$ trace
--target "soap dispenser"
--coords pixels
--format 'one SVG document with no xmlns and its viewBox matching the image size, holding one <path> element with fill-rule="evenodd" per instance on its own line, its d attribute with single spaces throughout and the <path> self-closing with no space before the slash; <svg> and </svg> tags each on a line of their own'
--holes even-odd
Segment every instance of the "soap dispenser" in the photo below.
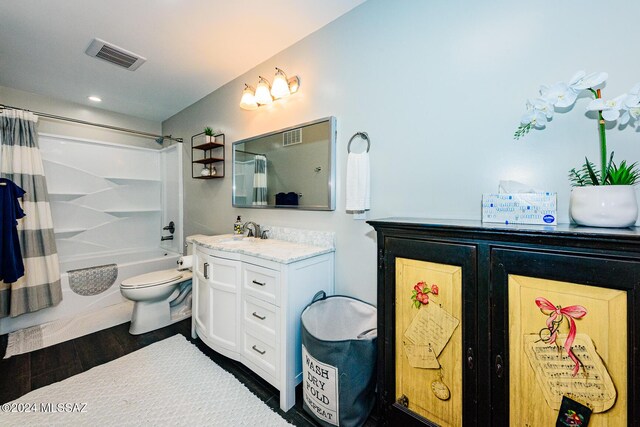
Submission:
<svg viewBox="0 0 640 427">
<path fill-rule="evenodd" d="M 243 234 L 242 226 L 242 222 L 241 217 L 242 216 L 238 215 L 233 227 L 234 233 L 235 236 L 239 236 Z"/>
</svg>

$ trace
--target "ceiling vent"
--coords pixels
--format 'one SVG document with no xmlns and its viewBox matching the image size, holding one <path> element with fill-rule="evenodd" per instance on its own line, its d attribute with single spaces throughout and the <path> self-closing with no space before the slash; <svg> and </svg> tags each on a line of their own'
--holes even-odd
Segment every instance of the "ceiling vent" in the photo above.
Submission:
<svg viewBox="0 0 640 427">
<path fill-rule="evenodd" d="M 140 67 L 146 60 L 146 58 L 126 50 L 97 38 L 95 38 L 85 52 L 90 56 L 98 58 L 127 69 L 133 71 Z"/>
<path fill-rule="evenodd" d="M 299 144 L 302 142 L 301 135 L 301 128 L 297 128 L 283 133 L 283 146 L 288 146 L 292 145 Z"/>
</svg>

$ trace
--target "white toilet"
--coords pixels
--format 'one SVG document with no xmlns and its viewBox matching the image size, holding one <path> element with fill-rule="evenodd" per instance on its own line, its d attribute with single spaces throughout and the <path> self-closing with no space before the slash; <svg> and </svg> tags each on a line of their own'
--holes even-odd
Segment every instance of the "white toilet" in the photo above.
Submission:
<svg viewBox="0 0 640 427">
<path fill-rule="evenodd" d="M 180 290 L 180 285 L 192 277 L 192 272 L 187 270 L 170 269 L 148 273 L 125 279 L 120 286 L 121 294 L 126 298 L 135 302 L 129 332 L 134 335 L 145 333 L 167 326 L 180 319 L 172 318 L 172 310 L 170 304 L 173 300 L 179 298 Z"/>
</svg>

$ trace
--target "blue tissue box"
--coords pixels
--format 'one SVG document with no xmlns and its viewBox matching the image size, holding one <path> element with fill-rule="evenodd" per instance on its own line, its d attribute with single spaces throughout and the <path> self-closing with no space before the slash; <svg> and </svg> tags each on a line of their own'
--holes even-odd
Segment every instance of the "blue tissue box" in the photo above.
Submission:
<svg viewBox="0 0 640 427">
<path fill-rule="evenodd" d="M 482 221 L 489 223 L 518 224 L 557 225 L 557 197 L 556 193 L 546 192 L 544 193 L 522 193 L 512 194 L 508 193 L 490 194 L 483 194 L 482 199 Z"/>
</svg>

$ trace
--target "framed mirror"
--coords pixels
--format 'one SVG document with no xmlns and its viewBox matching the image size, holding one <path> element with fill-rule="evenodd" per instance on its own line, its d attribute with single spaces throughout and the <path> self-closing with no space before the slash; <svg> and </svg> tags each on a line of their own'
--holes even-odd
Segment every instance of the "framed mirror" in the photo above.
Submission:
<svg viewBox="0 0 640 427">
<path fill-rule="evenodd" d="M 233 180 L 232 203 L 234 207 L 257 208 L 282 208 L 312 210 L 335 210 L 335 167 L 336 121 L 335 117 L 328 117 L 238 141 L 232 144 L 233 172 Z"/>
</svg>

